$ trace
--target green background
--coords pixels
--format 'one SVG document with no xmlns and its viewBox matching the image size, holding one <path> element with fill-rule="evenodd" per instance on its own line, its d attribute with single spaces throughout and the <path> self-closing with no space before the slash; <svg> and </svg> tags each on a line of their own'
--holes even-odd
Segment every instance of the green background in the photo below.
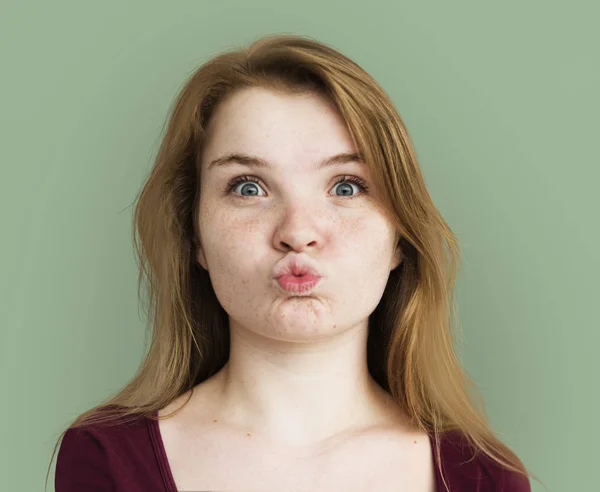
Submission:
<svg viewBox="0 0 600 492">
<path fill-rule="evenodd" d="M 273 1 L 36 1 L 0 2 L 1 89 L 0 94 L 0 207 L 2 230 L 0 246 L 0 368 L 2 395 L 0 450 L 1 490 L 41 491 L 55 439 L 72 419 L 121 387 L 134 373 L 143 356 L 145 323 L 136 298 L 137 273 L 131 238 L 132 202 L 152 164 L 171 102 L 187 76 L 199 65 L 222 50 L 247 43 L 264 34 L 287 33 L 309 35 L 342 51 L 375 77 L 393 99 L 408 128 L 433 199 L 463 245 L 463 261 L 457 285 L 458 306 L 465 337 L 461 360 L 483 393 L 491 421 L 503 439 L 552 491 L 592 491 L 597 485 L 599 427 L 598 423 L 599 267 L 598 119 L 600 97 L 598 3 L 531 1 Z M 53 490 L 54 464 L 47 489 Z M 533 491 L 544 489 L 532 480 Z"/>
</svg>

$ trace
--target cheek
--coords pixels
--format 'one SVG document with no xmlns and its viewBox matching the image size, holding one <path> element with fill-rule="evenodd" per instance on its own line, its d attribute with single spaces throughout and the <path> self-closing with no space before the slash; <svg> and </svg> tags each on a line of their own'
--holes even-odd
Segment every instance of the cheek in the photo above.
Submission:
<svg viewBox="0 0 600 492">
<path fill-rule="evenodd" d="M 211 216 L 207 214 L 201 220 L 200 230 L 203 235 L 204 254 L 208 265 L 208 271 L 216 296 L 225 310 L 229 312 L 232 305 L 236 306 L 246 298 L 252 297 L 252 292 L 257 291 L 258 283 L 265 283 L 260 268 L 264 262 L 259 258 L 264 249 L 255 248 L 256 241 L 262 241 L 263 236 L 258 229 L 252 222 L 236 219 L 230 214 L 215 214 Z"/>
<path fill-rule="evenodd" d="M 379 257 L 389 250 L 390 246 L 394 240 L 394 233 L 392 225 L 379 215 L 374 214 L 370 214 L 363 217 L 340 222 L 340 230 L 337 234 L 341 238 L 342 246 L 350 248 L 354 251 L 366 257 Z"/>
<path fill-rule="evenodd" d="M 215 243 L 208 254 L 209 268 L 209 274 L 212 286 L 218 301 L 228 314 L 233 315 L 238 312 L 252 311 L 251 303 L 253 296 L 258 290 L 259 276 L 252 273 L 252 258 L 241 248 L 234 247 L 230 242 L 227 247 L 221 247 Z"/>
<path fill-rule="evenodd" d="M 220 278 L 225 277 L 224 282 L 231 282 L 235 283 L 237 278 L 242 281 L 245 273 L 247 274 L 245 266 L 249 264 L 252 260 L 252 249 L 249 244 L 248 236 L 245 236 L 245 232 L 236 226 L 222 223 L 219 227 L 213 228 L 209 239 L 207 238 L 205 249 L 210 270 Z"/>
<path fill-rule="evenodd" d="M 385 285 L 389 276 L 391 263 L 395 246 L 394 241 L 395 237 L 393 227 L 386 221 L 379 218 L 369 217 L 363 221 L 355 222 L 339 235 L 342 239 L 338 249 L 343 262 L 347 265 L 347 271 L 352 273 L 356 278 L 347 280 L 355 285 L 363 283 L 371 288 L 374 283 L 378 286 Z"/>
<path fill-rule="evenodd" d="M 233 255 L 237 254 L 237 249 L 243 248 L 244 243 L 251 239 L 255 228 L 252 221 L 246 220 L 242 220 L 234 214 L 224 212 L 216 207 L 212 208 L 208 205 L 200 214 L 199 221 L 199 227 L 203 240 L 202 242 L 209 257 L 218 255 L 224 257 L 228 254 Z"/>
</svg>

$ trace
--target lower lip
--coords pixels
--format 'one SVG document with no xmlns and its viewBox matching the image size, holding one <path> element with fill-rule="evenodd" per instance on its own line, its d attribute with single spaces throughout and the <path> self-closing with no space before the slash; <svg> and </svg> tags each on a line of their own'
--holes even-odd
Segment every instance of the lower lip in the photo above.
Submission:
<svg viewBox="0 0 600 492">
<path fill-rule="evenodd" d="M 320 277 L 308 274 L 302 276 L 284 275 L 278 278 L 277 281 L 283 290 L 291 293 L 300 294 L 307 294 L 318 284 L 322 277 Z"/>
</svg>

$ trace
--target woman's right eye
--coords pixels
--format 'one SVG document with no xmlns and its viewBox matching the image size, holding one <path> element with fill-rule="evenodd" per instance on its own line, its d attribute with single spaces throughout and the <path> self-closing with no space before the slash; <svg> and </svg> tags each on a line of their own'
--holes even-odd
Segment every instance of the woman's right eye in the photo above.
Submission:
<svg viewBox="0 0 600 492">
<path fill-rule="evenodd" d="M 260 185 L 260 181 L 256 178 L 251 176 L 240 176 L 231 180 L 227 185 L 225 190 L 227 194 L 232 193 L 234 189 L 238 187 L 238 185 L 243 184 L 251 183 L 255 186 L 241 186 L 240 189 L 252 190 L 256 188 L 256 185 Z M 236 195 L 244 197 L 249 197 L 258 196 L 252 192 L 254 194 L 248 195 L 244 195 L 239 193 L 235 193 Z"/>
</svg>

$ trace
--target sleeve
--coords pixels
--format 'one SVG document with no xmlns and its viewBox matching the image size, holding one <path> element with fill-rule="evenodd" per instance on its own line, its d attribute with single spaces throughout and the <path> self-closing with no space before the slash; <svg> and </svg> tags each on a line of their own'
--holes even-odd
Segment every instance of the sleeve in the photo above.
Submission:
<svg viewBox="0 0 600 492">
<path fill-rule="evenodd" d="M 55 492 L 111 492 L 116 489 L 110 473 L 106 450 L 99 440 L 89 431 L 81 428 L 70 428 L 65 433 L 57 457 L 55 476 Z"/>
<path fill-rule="evenodd" d="M 529 478 L 519 473 L 508 470 L 504 472 L 504 478 L 502 481 L 502 486 L 497 492 L 531 492 L 531 488 Z"/>
</svg>

